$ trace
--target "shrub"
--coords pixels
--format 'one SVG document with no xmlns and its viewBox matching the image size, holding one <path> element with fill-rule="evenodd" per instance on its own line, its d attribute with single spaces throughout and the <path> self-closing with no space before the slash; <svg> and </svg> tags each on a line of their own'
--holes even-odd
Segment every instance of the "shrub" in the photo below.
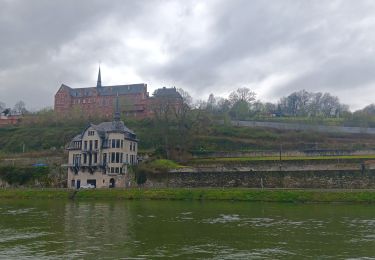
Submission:
<svg viewBox="0 0 375 260">
<path fill-rule="evenodd" d="M 5 167 L 0 167 L 0 178 L 5 181 L 11 185 L 21 185 L 34 184 L 35 180 L 41 183 L 46 184 L 50 181 L 48 181 L 49 168 L 47 167 L 23 167 L 7 166 L 3 166 Z"/>
</svg>

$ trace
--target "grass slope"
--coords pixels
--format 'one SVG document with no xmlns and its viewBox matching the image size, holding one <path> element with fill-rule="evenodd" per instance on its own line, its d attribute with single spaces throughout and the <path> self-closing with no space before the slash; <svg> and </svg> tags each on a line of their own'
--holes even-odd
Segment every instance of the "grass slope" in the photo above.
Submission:
<svg viewBox="0 0 375 260">
<path fill-rule="evenodd" d="M 279 202 L 295 202 L 299 203 L 308 202 L 335 202 L 358 203 L 375 203 L 375 191 L 351 190 L 273 190 L 245 189 L 130 189 L 126 190 L 120 189 L 99 189 L 97 190 L 80 190 L 75 195 L 75 199 L 82 200 L 126 200 L 130 199 L 149 200 L 213 200 L 236 201 L 250 201 Z M 63 189 L 50 189 L 46 190 L 36 189 L 0 189 L 0 199 L 67 199 L 71 197 L 74 191 Z"/>
<path fill-rule="evenodd" d="M 315 148 L 317 146 L 321 149 L 373 149 L 375 146 L 375 139 L 370 135 L 361 134 L 361 135 L 334 133 L 322 133 L 302 131 L 280 130 L 261 128 L 256 128 L 240 127 L 228 125 L 222 125 L 211 122 L 204 131 L 194 132 L 191 137 L 191 150 L 197 152 L 232 151 L 279 150 L 281 143 L 284 150 L 299 150 Z M 83 120 L 81 124 L 67 121 L 60 125 L 45 125 L 36 123 L 31 125 L 21 125 L 16 127 L 0 128 L 0 153 L 18 153 L 22 152 L 24 146 L 27 152 L 46 150 L 50 149 L 54 147 L 58 149 L 63 147 L 70 141 L 72 137 L 81 132 L 88 125 Z M 160 140 L 155 137 L 154 131 L 149 131 L 155 127 L 151 120 L 126 120 L 125 123 L 129 128 L 136 132 L 140 140 L 139 149 L 142 151 L 151 151 L 163 145 Z"/>
</svg>

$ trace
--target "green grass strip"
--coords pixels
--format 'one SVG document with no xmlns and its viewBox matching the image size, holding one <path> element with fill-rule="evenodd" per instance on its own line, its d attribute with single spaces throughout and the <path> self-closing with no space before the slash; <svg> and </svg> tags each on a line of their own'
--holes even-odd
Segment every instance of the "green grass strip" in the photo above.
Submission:
<svg viewBox="0 0 375 260">
<path fill-rule="evenodd" d="M 80 190 L 75 195 L 76 200 L 176 200 L 213 200 L 236 201 L 253 201 L 276 202 L 335 202 L 358 203 L 375 203 L 375 190 L 298 190 L 276 189 L 267 189 L 263 190 L 259 189 L 233 188 L 210 188 L 206 189 L 198 188 L 187 189 L 183 188 L 157 189 L 135 189 L 108 189 Z M 0 189 L 0 199 L 67 199 L 71 198 L 74 191 L 65 189 Z"/>
</svg>

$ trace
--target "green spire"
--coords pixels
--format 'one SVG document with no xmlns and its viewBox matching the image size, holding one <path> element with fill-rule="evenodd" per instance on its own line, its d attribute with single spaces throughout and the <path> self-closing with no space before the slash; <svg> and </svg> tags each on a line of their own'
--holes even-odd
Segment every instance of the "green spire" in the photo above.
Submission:
<svg viewBox="0 0 375 260">
<path fill-rule="evenodd" d="M 100 67 L 99 65 L 99 69 L 97 83 L 97 87 L 102 87 L 101 82 L 101 72 Z"/>
</svg>

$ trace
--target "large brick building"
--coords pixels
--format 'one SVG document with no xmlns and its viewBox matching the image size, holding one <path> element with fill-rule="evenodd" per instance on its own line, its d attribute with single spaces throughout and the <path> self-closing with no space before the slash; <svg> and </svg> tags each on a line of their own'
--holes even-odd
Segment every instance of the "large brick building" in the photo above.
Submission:
<svg viewBox="0 0 375 260">
<path fill-rule="evenodd" d="M 150 116 L 154 113 L 152 107 L 155 103 L 166 99 L 164 98 L 173 99 L 175 104 L 182 104 L 182 98 L 175 88 L 163 88 L 156 90 L 153 97 L 149 97 L 149 93 L 147 91 L 147 84 L 142 83 L 140 84 L 103 86 L 101 80 L 101 72 L 99 67 L 97 83 L 96 87 L 80 88 L 72 88 L 64 84 L 63 83 L 55 95 L 54 109 L 58 114 L 66 114 L 70 112 L 79 111 L 88 116 L 99 116 L 112 117 L 114 112 L 114 107 L 117 95 L 119 98 L 121 113 L 127 116 L 138 118 L 142 118 Z"/>
</svg>

